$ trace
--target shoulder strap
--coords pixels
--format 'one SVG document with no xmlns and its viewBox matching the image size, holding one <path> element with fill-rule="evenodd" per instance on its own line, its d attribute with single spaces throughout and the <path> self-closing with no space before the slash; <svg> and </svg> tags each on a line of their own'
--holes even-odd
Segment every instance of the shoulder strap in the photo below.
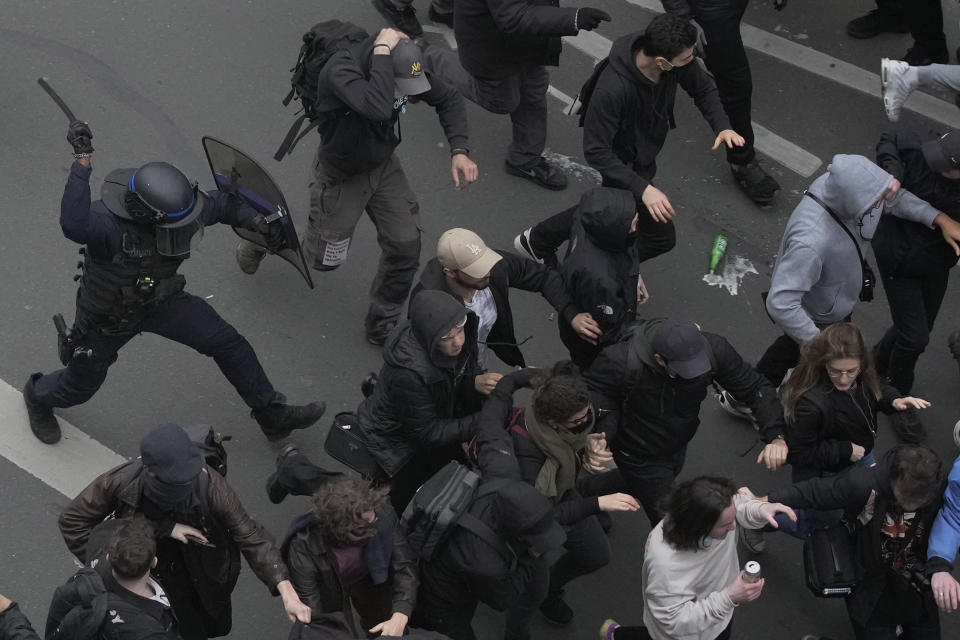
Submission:
<svg viewBox="0 0 960 640">
<path fill-rule="evenodd" d="M 804 195 L 811 198 L 829 214 L 845 232 L 851 240 L 857 252 L 860 261 L 861 269 L 861 282 L 863 281 L 865 272 L 864 267 L 864 257 L 859 245 L 849 228 L 844 225 L 835 212 L 821 199 L 817 196 L 809 191 L 805 191 Z"/>
</svg>

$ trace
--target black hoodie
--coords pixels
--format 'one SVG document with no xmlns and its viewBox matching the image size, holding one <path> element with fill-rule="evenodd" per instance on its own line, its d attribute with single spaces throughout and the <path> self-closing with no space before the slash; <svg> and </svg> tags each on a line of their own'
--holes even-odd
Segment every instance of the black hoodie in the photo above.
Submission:
<svg viewBox="0 0 960 640">
<path fill-rule="evenodd" d="M 359 405 L 358 416 L 369 450 L 385 472 L 392 477 L 421 449 L 439 447 L 469 440 L 474 430 L 475 412 L 479 410 L 479 397 L 473 385 L 477 370 L 477 317 L 452 296 L 441 291 L 425 290 L 416 295 L 411 302 L 408 321 L 398 326 L 389 336 L 383 350 L 384 363 L 374 393 Z M 466 340 L 460 353 L 454 357 L 444 355 L 438 347 L 441 338 L 466 317 Z"/>
<path fill-rule="evenodd" d="M 673 114 L 677 85 L 681 86 L 691 97 L 715 133 L 731 127 L 721 104 L 716 85 L 697 59 L 684 66 L 662 73 L 658 83 L 654 83 L 640 72 L 635 63 L 636 53 L 643 45 L 643 34 L 638 32 L 621 37 L 614 42 L 609 55 L 609 65 L 601 74 L 588 104 L 584 122 L 583 149 L 585 158 L 591 167 L 599 171 L 603 179 L 603 186 L 615 187 L 632 191 L 637 202 L 641 202 L 642 194 L 656 173 L 656 157 L 665 142 L 668 131 L 676 126 Z"/>
<path fill-rule="evenodd" d="M 633 249 L 636 234 L 629 233 L 637 209 L 635 200 L 628 190 L 601 188 L 592 189 L 584 194 L 575 213 L 566 256 L 561 267 L 561 272 L 575 307 L 591 314 L 602 330 L 601 345 L 615 342 L 623 325 L 631 319 L 636 310 L 637 300 L 636 292 L 638 267 Z"/>
</svg>

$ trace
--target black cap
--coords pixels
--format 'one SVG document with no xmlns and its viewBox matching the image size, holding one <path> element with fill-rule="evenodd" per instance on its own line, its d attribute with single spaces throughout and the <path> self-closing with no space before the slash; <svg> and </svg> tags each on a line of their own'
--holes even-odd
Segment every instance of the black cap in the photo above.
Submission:
<svg viewBox="0 0 960 640">
<path fill-rule="evenodd" d="M 939 173 L 960 169 L 960 135 L 954 131 L 949 131 L 936 139 L 927 141 L 921 147 L 924 158 L 931 170 Z"/>
<path fill-rule="evenodd" d="M 401 95 L 413 96 L 425 93 L 432 87 L 424 72 L 422 58 L 422 50 L 414 41 L 407 39 L 401 39 L 394 48 L 391 53 L 394 69 L 394 76 L 397 93 Z"/>
<path fill-rule="evenodd" d="M 685 379 L 692 379 L 707 373 L 711 368 L 708 347 L 697 325 L 691 322 L 667 319 L 658 328 L 652 342 L 655 353 L 660 355 L 677 375 Z"/>
<path fill-rule="evenodd" d="M 203 466 L 203 458 L 198 448 L 179 425 L 168 423 L 155 427 L 141 440 L 140 449 L 143 464 L 159 481 L 170 484 L 186 484 L 198 476 Z"/>
</svg>

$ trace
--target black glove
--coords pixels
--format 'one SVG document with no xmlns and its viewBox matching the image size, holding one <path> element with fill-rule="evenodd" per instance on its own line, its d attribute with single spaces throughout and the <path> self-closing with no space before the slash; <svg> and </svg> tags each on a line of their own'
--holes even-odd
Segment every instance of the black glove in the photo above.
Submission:
<svg viewBox="0 0 960 640">
<path fill-rule="evenodd" d="M 79 154 L 83 153 L 88 154 L 94 151 L 91 142 L 93 135 L 87 123 L 79 120 L 74 120 L 69 126 L 66 138 L 69 144 L 73 147 L 74 153 Z"/>
<path fill-rule="evenodd" d="M 257 231 L 264 237 L 270 250 L 275 252 L 286 247 L 282 224 L 279 220 L 269 223 L 263 214 L 257 214 L 253 219 L 253 228 Z"/>
<path fill-rule="evenodd" d="M 611 16 L 607 13 L 601 10 L 587 7 L 583 8 L 579 8 L 577 13 L 575 27 L 579 29 L 591 31 L 597 28 L 601 22 L 607 22 L 611 21 Z"/>
<path fill-rule="evenodd" d="M 777 11 L 781 11 L 786 7 L 788 0 L 773 0 L 773 3 L 774 7 Z"/>
</svg>

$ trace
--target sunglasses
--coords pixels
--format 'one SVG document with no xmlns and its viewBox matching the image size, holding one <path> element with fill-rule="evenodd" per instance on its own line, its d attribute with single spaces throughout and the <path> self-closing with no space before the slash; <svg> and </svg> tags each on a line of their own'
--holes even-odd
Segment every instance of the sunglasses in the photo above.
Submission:
<svg viewBox="0 0 960 640">
<path fill-rule="evenodd" d="M 584 415 L 579 418 L 571 420 L 566 423 L 568 430 L 575 434 L 580 434 L 594 426 L 596 415 L 592 405 L 587 408 L 587 410 Z"/>
</svg>

